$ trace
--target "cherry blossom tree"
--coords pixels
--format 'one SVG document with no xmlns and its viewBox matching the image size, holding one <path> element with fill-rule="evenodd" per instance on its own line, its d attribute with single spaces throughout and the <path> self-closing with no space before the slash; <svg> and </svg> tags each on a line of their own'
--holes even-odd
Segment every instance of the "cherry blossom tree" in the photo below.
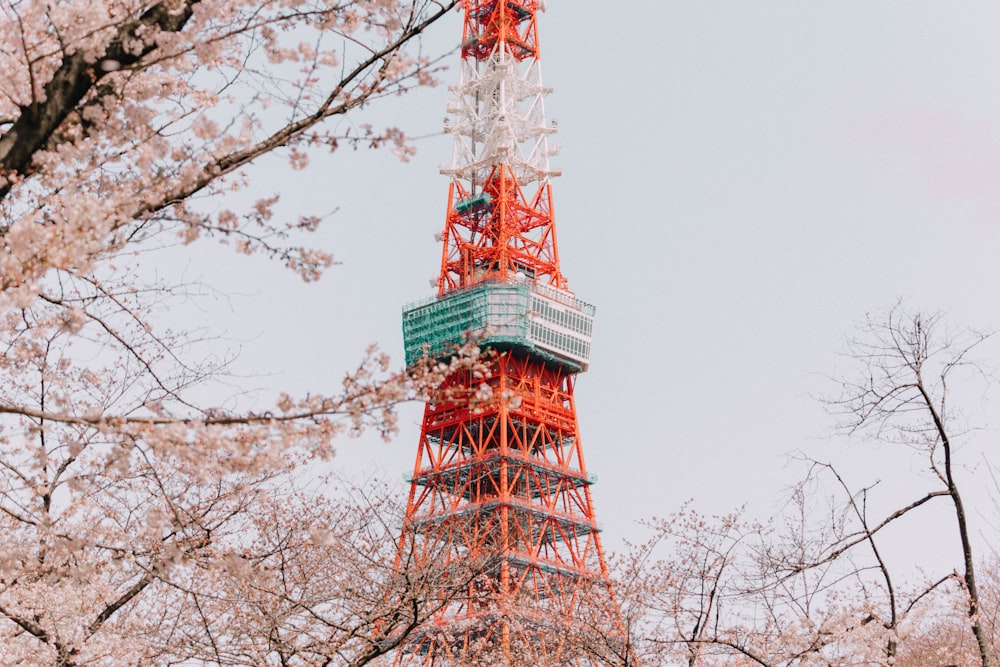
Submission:
<svg viewBox="0 0 1000 667">
<path fill-rule="evenodd" d="M 248 665 L 366 664 L 392 649 L 475 574 L 475 567 L 415 567 L 399 549 L 396 507 L 377 492 L 345 497 L 309 479 L 342 435 L 373 428 L 387 437 L 395 430 L 395 405 L 428 398 L 448 373 L 477 366 L 474 344 L 447 363 L 429 362 L 398 372 L 376 348 L 327 393 L 297 397 L 281 394 L 273 404 L 245 409 L 203 388 L 227 369 L 228 358 L 205 353 L 199 335 L 165 316 L 178 300 L 189 299 L 201 286 L 170 282 L 142 270 L 143 255 L 212 236 L 238 252 L 267 254 L 312 281 L 331 263 L 330 255 L 295 241 L 320 222 L 310 211 L 289 222 L 275 216 L 276 195 L 269 192 L 244 209 L 233 205 L 229 192 L 256 188 L 246 169 L 255 159 L 287 160 L 287 169 L 307 169 L 312 152 L 389 143 L 404 159 L 410 150 L 400 129 L 366 125 L 361 107 L 434 82 L 435 61 L 420 53 L 418 37 L 456 4 L 454 0 L 247 1 L 243 0 L 0 0 L 0 513 L 0 663 L 35 665 L 199 664 Z"/>
<path fill-rule="evenodd" d="M 975 553 L 971 517 L 963 492 L 975 471 L 960 464 L 959 451 L 974 431 L 958 407 L 954 392 L 975 397 L 991 380 L 973 356 L 991 336 L 974 331 L 946 329 L 941 316 L 909 313 L 899 306 L 867 318 L 848 345 L 848 357 L 856 369 L 837 381 L 840 392 L 827 402 L 846 436 L 898 446 L 922 463 L 923 475 L 907 475 L 906 495 L 880 496 L 879 480 L 858 486 L 836 465 L 797 454 L 806 474 L 793 488 L 783 509 L 763 525 L 745 520 L 739 513 L 710 518 L 685 508 L 669 519 L 651 523 L 652 538 L 619 561 L 618 573 L 632 643 L 642 664 L 793 666 L 806 665 L 879 665 L 899 667 L 938 667 L 993 664 L 998 658 L 997 555 Z M 936 570 L 929 565 L 919 571 L 889 553 L 887 534 L 893 530 L 913 533 L 929 552 L 942 553 L 946 544 L 956 557 L 952 565 Z M 931 531 L 920 525 L 920 516 L 936 504 L 950 520 Z M 978 580 L 981 569 L 988 573 L 985 583 Z"/>
<path fill-rule="evenodd" d="M 401 132 L 393 128 L 378 132 L 361 123 L 342 131 L 327 121 L 380 98 L 433 82 L 433 67 L 426 57 L 416 57 L 404 48 L 456 3 L 431 0 L 357 0 L 346 2 L 268 2 L 197 0 L 112 0 L 51 3 L 25 1 L 0 3 L 0 154 L 0 222 L 5 250 L 0 268 L 5 306 L 29 304 L 52 268 L 79 274 L 129 244 L 165 232 L 189 241 L 205 233 L 230 239 L 241 252 L 263 251 L 279 257 L 310 280 L 330 259 L 316 250 L 275 246 L 283 230 L 314 227 L 317 219 L 306 216 L 285 225 L 272 220 L 273 197 L 262 198 L 244 215 L 224 208 L 207 215 L 192 200 L 247 186 L 241 169 L 257 158 L 280 149 L 295 170 L 307 167 L 310 146 L 334 149 L 345 141 L 372 144 L 393 141 L 406 151 Z"/>
<path fill-rule="evenodd" d="M 967 430 L 960 410 L 953 406 L 951 391 L 964 372 L 974 377 L 983 375 L 972 355 L 991 335 L 973 331 L 946 331 L 940 314 L 909 313 L 897 304 L 880 317 L 869 317 L 862 327 L 861 336 L 851 342 L 850 354 L 862 365 L 857 377 L 843 380 L 841 396 L 831 403 L 843 418 L 842 427 L 850 434 L 864 434 L 912 449 L 922 457 L 934 486 L 877 523 L 864 520 L 856 542 L 849 541 L 838 549 L 843 552 L 862 540 L 870 545 L 888 582 L 887 569 L 875 546 L 873 535 L 939 497 L 949 504 L 962 560 L 957 566 L 964 592 L 967 619 L 978 648 L 978 662 L 984 667 L 992 665 L 992 649 L 980 612 L 980 598 L 976 578 L 976 558 L 971 536 L 972 531 L 960 481 L 961 470 L 957 462 L 959 440 Z"/>
</svg>

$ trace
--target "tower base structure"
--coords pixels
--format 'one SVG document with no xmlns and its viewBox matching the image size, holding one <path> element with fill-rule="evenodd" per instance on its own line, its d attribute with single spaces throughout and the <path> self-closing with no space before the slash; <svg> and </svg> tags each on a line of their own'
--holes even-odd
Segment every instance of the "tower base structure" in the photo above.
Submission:
<svg viewBox="0 0 1000 667">
<path fill-rule="evenodd" d="M 585 470 L 573 396 L 575 365 L 527 354 L 520 345 L 504 349 L 494 349 L 487 377 L 474 377 L 468 371 L 450 379 L 444 389 L 488 386 L 490 398 L 480 403 L 463 398 L 426 405 L 400 549 L 419 559 L 444 557 L 463 564 L 475 563 L 475 576 L 407 642 L 395 663 L 401 665 L 500 665 L 504 666 L 608 664 L 593 658 L 624 644 L 589 490 L 596 479 Z"/>
</svg>

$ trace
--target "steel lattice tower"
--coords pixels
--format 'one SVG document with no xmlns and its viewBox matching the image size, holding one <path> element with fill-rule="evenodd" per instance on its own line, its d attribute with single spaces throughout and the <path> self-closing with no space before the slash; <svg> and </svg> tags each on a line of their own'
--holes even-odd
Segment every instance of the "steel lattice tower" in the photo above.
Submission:
<svg viewBox="0 0 1000 667">
<path fill-rule="evenodd" d="M 474 393 L 485 382 L 492 390 L 492 399 L 471 406 L 467 400 L 439 400 L 426 405 L 401 542 L 407 552 L 439 559 L 443 544 L 447 558 L 458 559 L 489 554 L 490 567 L 402 648 L 396 664 L 443 665 L 506 665 L 589 664 L 571 644 L 569 629 L 618 618 L 593 509 L 573 397 L 576 375 L 587 369 L 594 309 L 574 296 L 560 270 L 552 203 L 549 135 L 556 130 L 544 117 L 537 20 L 540 0 L 462 0 L 464 16 L 461 77 L 449 106 L 445 129 L 455 137 L 450 186 L 437 296 L 404 309 L 403 326 L 408 364 L 427 354 L 442 356 L 469 335 L 495 353 L 487 380 L 460 372 L 445 384 L 459 394 Z"/>
</svg>

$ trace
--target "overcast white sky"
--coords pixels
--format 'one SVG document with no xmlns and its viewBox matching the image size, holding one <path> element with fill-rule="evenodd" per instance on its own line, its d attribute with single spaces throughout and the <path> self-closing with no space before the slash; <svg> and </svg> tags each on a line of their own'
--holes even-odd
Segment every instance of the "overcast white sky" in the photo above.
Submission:
<svg viewBox="0 0 1000 667">
<path fill-rule="evenodd" d="M 920 477 L 924 463 L 896 450 L 838 443 L 828 437 L 831 421 L 811 395 L 831 388 L 822 377 L 846 367 L 837 353 L 855 321 L 902 298 L 912 307 L 947 311 L 953 323 L 1000 328 L 1000 302 L 995 298 L 1000 244 L 1000 46 L 1000 3 L 850 0 L 757 2 L 551 0 L 540 24 L 548 116 L 559 121 L 555 207 L 563 269 L 575 293 L 598 307 L 591 370 L 578 381 L 577 402 L 588 469 L 600 478 L 593 495 L 609 548 L 641 535 L 635 521 L 675 511 L 687 499 L 713 513 L 745 503 L 760 517 L 771 513 L 799 472 L 785 458 L 793 449 L 858 462 L 851 470 L 857 482 Z M 437 167 L 450 159 L 450 139 L 438 136 L 418 141 L 419 156 L 403 165 L 390 154 L 343 150 L 304 172 L 269 174 L 289 212 L 337 211 L 315 239 L 344 262 L 312 286 L 256 259 L 211 255 L 215 268 L 192 264 L 192 271 L 250 297 L 219 303 L 219 317 L 232 337 L 243 339 L 241 367 L 271 374 L 258 383 L 302 391 L 334 384 L 373 341 L 402 361 L 400 308 L 429 294 L 441 254 L 432 234 L 443 226 L 448 180 Z M 374 438 L 343 442 L 336 465 L 355 479 L 374 472 L 396 481 L 413 466 L 421 410 L 407 410 L 399 437 L 388 446 Z M 383 104 L 374 118 L 418 136 L 439 133 L 450 93 L 443 86 Z M 427 37 L 426 48 L 433 53 L 460 39 L 457 14 Z M 979 404 L 968 408 L 979 424 L 995 425 L 996 402 Z M 971 465 L 983 463 L 981 449 L 966 448 Z M 995 429 L 977 436 L 984 447 L 996 443 Z M 982 465 L 966 482 L 982 486 Z"/>
</svg>

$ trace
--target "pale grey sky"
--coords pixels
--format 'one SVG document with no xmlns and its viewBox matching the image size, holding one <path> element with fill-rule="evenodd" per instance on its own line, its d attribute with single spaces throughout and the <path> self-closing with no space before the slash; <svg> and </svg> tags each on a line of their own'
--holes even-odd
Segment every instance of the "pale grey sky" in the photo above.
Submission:
<svg viewBox="0 0 1000 667">
<path fill-rule="evenodd" d="M 831 388 L 822 377 L 846 366 L 837 354 L 854 321 L 903 297 L 911 307 L 947 310 L 953 323 L 1000 328 L 1000 302 L 994 298 L 1000 235 L 1000 95 L 997 39 L 1000 3 L 844 0 L 760 2 L 551 0 L 540 24 L 548 116 L 559 121 L 555 206 L 563 270 L 577 296 L 598 306 L 591 369 L 578 380 L 577 402 L 588 469 L 601 479 L 594 489 L 596 511 L 610 550 L 639 535 L 637 519 L 674 512 L 688 498 L 707 511 L 721 512 L 745 502 L 761 517 L 770 514 L 797 473 L 784 456 L 793 449 L 860 462 L 851 469 L 858 483 L 919 476 L 923 463 L 898 450 L 838 444 L 827 437 L 831 420 L 809 395 Z M 355 363 L 368 343 L 377 342 L 402 363 L 400 307 L 430 294 L 441 256 L 432 234 L 443 226 L 448 180 L 436 171 L 452 154 L 448 137 L 419 140 L 417 158 L 403 165 L 387 152 L 339 151 L 305 172 L 270 174 L 268 186 L 282 188 L 285 211 L 322 212 L 340 208 L 314 239 L 344 262 L 313 286 L 259 260 L 211 254 L 212 269 L 193 263 L 191 270 L 253 297 L 222 304 L 219 320 L 244 343 L 240 367 L 274 374 L 260 382 L 298 391 L 329 386 Z M 375 437 L 343 442 L 336 465 L 353 477 L 377 471 L 401 483 L 415 458 L 420 408 L 407 409 L 398 439 L 386 446 Z M 383 104 L 374 118 L 418 136 L 440 132 L 449 93 L 443 86 Z M 427 50 L 437 52 L 460 37 L 457 14 L 427 37 Z M 980 444 L 995 444 L 996 430 L 980 433 Z M 972 444 L 965 450 L 974 465 L 983 459 Z M 457 55 L 443 81 L 457 78 Z M 997 422 L 980 411 L 979 422 Z"/>
</svg>

